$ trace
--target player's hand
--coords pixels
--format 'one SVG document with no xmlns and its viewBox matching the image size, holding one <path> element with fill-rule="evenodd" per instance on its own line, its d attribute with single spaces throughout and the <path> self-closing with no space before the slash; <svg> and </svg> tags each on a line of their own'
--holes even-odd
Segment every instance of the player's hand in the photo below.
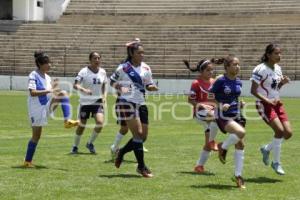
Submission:
<svg viewBox="0 0 300 200">
<path fill-rule="evenodd" d="M 272 105 L 275 106 L 280 103 L 282 102 L 278 99 L 269 99 L 268 98 L 267 103 Z"/>
<path fill-rule="evenodd" d="M 241 100 L 240 103 L 240 108 L 243 109 L 246 103 L 245 101 Z"/>
<path fill-rule="evenodd" d="M 160 89 L 155 85 L 149 85 L 145 88 L 149 91 L 157 91 Z"/>
<path fill-rule="evenodd" d="M 230 105 L 231 104 L 223 104 L 222 106 L 222 110 L 225 111 L 227 111 L 229 109 Z"/>
<path fill-rule="evenodd" d="M 121 94 L 129 93 L 131 89 L 128 87 L 121 86 L 119 90 L 120 91 L 120 95 Z"/>
<path fill-rule="evenodd" d="M 82 90 L 85 94 L 89 95 L 92 95 L 92 91 L 89 89 L 84 89 Z"/>
<path fill-rule="evenodd" d="M 283 85 L 289 83 L 290 82 L 290 78 L 287 76 L 283 76 L 283 79 L 282 77 L 281 82 Z"/>
</svg>

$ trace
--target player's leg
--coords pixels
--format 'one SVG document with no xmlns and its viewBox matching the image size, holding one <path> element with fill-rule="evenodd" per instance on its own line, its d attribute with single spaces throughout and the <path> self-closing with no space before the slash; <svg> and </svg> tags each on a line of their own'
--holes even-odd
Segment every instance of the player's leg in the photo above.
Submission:
<svg viewBox="0 0 300 200">
<path fill-rule="evenodd" d="M 90 153 L 95 154 L 96 152 L 94 145 L 94 142 L 101 131 L 103 127 L 104 121 L 104 116 L 103 112 L 99 112 L 94 115 L 95 121 L 95 128 L 94 128 L 92 133 L 90 137 L 88 143 L 87 141 L 86 147 L 89 149 Z"/>
<path fill-rule="evenodd" d="M 242 189 L 247 188 L 245 187 L 244 178 L 243 180 L 242 176 L 244 161 L 244 140 L 242 139 L 236 144 L 235 145 L 235 151 L 234 155 L 235 165 L 235 169 L 234 173 L 235 179 L 237 186 L 238 187 Z"/>
<path fill-rule="evenodd" d="M 40 126 L 32 126 L 32 136 L 28 143 L 27 148 L 26 154 L 24 162 L 24 167 L 35 167 L 32 164 L 32 160 L 38 143 L 41 136 L 42 131 L 42 127 Z"/>
</svg>

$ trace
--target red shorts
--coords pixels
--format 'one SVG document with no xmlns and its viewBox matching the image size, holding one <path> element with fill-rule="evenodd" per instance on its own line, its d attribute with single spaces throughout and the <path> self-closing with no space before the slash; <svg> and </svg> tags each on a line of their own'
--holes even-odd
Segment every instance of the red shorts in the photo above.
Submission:
<svg viewBox="0 0 300 200">
<path fill-rule="evenodd" d="M 261 101 L 256 101 L 256 108 L 259 114 L 267 124 L 268 124 L 276 118 L 280 118 L 278 119 L 282 122 L 288 121 L 288 117 L 286 113 L 282 103 L 280 102 L 275 106 L 271 105 Z"/>
</svg>

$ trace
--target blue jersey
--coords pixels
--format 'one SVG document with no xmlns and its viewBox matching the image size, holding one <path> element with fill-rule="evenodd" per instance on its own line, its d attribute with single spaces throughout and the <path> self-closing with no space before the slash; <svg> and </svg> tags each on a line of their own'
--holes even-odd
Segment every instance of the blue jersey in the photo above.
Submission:
<svg viewBox="0 0 300 200">
<path fill-rule="evenodd" d="M 228 110 L 227 111 L 223 111 L 223 116 L 228 117 L 232 117 L 236 116 L 240 113 L 240 109 L 238 97 L 239 97 L 241 93 L 242 83 L 241 81 L 238 77 L 234 80 L 228 79 L 225 75 L 217 79 L 210 90 L 211 93 L 214 93 L 216 101 L 219 103 L 224 104 L 229 104 L 230 106 Z"/>
</svg>

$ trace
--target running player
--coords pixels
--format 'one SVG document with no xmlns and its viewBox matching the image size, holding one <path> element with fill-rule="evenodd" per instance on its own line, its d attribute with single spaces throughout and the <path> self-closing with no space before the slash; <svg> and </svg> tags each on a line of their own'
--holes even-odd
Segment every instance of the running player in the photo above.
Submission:
<svg viewBox="0 0 300 200">
<path fill-rule="evenodd" d="M 90 116 L 95 119 L 95 126 L 91 135 L 86 145 L 91 154 L 95 154 L 96 152 L 94 145 L 94 142 L 101 131 L 103 126 L 104 120 L 104 109 L 103 104 L 105 104 L 107 93 L 107 80 L 106 71 L 100 67 L 101 61 L 101 57 L 99 53 L 95 52 L 91 52 L 89 55 L 90 64 L 82 69 L 80 71 L 75 79 L 74 88 L 79 91 L 80 99 L 80 104 L 79 113 L 80 123 L 76 131 L 74 139 L 74 143 L 71 152 L 73 154 L 77 154 L 80 141 L 82 135 L 85 129 L 86 123 Z"/>
<path fill-rule="evenodd" d="M 272 129 L 274 133 L 273 140 L 268 144 L 263 146 L 260 150 L 263 156 L 263 162 L 265 165 L 269 165 L 269 155 L 271 150 L 273 153 L 273 160 L 271 166 L 277 174 L 284 175 L 285 173 L 281 165 L 280 159 L 281 151 L 281 144 L 284 139 L 289 139 L 292 135 L 292 129 L 285 110 L 283 104 L 280 99 L 279 92 L 283 85 L 289 83 L 290 79 L 282 74 L 281 67 L 276 63 L 279 63 L 281 58 L 281 51 L 280 47 L 276 44 L 272 43 L 266 46 L 265 52 L 261 59 L 261 64 L 260 64 L 254 68 L 252 76 L 250 80 L 252 81 L 251 92 L 257 99 L 256 103 L 258 112 L 263 119 Z"/>
</svg>

